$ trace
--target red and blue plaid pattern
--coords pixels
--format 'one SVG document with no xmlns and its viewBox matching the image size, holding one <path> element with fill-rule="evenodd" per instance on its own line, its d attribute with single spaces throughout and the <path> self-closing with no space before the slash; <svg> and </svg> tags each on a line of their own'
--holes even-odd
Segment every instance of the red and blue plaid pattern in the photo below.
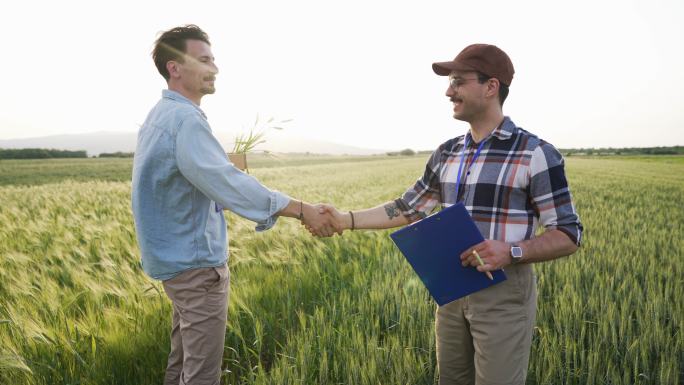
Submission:
<svg viewBox="0 0 684 385">
<path fill-rule="evenodd" d="M 430 157 L 423 176 L 395 202 L 410 221 L 415 221 L 425 217 L 439 204 L 444 208 L 462 200 L 485 239 L 513 242 L 534 238 L 539 223 L 547 229 L 557 229 L 568 235 L 578 246 L 581 242 L 583 227 L 576 212 L 565 175 L 563 157 L 553 146 L 534 135 L 518 127 L 507 116 L 500 126 L 487 138 L 480 154 L 469 169 L 478 146 L 467 133 L 469 146 L 465 150 L 463 173 L 458 197 L 455 196 L 457 175 L 466 136 L 460 136 L 443 143 Z"/>
</svg>

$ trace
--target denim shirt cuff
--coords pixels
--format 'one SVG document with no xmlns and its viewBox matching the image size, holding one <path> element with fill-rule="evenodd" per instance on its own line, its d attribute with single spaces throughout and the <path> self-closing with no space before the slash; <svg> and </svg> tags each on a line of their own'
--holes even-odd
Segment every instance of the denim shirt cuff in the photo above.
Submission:
<svg viewBox="0 0 684 385">
<path fill-rule="evenodd" d="M 257 223 L 255 230 L 259 232 L 265 231 L 273 227 L 279 217 L 276 214 L 286 207 L 289 203 L 291 198 L 277 191 L 271 191 L 269 195 L 270 200 L 269 217 L 265 220 Z"/>
</svg>

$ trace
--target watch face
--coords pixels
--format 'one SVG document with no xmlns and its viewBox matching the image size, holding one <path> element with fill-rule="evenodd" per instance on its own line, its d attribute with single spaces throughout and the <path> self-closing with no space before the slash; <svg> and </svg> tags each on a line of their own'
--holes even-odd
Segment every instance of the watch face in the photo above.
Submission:
<svg viewBox="0 0 684 385">
<path fill-rule="evenodd" d="M 522 256 L 522 250 L 520 247 L 514 246 L 515 247 L 511 247 L 511 256 L 514 258 L 521 258 Z"/>
</svg>

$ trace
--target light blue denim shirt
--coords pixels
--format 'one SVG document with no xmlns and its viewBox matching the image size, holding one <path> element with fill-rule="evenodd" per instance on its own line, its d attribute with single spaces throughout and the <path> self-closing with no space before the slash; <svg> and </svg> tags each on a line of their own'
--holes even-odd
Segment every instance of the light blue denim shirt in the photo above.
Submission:
<svg viewBox="0 0 684 385">
<path fill-rule="evenodd" d="M 223 149 L 213 135 L 204 113 L 198 106 L 177 92 L 164 89 L 161 99 L 151 111 L 139 132 L 134 159 L 132 182 L 132 205 L 138 242 L 141 250 L 143 269 L 150 277 L 161 280 L 169 279 L 188 269 L 219 266 L 227 262 L 227 228 L 222 207 L 257 223 L 256 230 L 261 231 L 271 228 L 278 218 L 275 214 L 288 205 L 290 198 L 281 193 L 267 189 L 254 178 L 237 169 L 229 162 Z"/>
</svg>

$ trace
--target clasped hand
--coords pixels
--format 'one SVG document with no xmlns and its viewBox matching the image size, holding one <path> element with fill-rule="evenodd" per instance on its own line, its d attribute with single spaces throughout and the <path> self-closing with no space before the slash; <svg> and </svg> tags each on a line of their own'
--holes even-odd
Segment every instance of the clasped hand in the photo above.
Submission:
<svg viewBox="0 0 684 385">
<path fill-rule="evenodd" d="M 305 206 L 303 210 L 303 217 L 301 221 L 302 223 L 312 235 L 319 237 L 328 237 L 332 236 L 336 233 L 341 235 L 344 230 L 341 216 L 343 215 L 332 206 L 325 204 L 317 204 L 310 206 Z"/>
</svg>

